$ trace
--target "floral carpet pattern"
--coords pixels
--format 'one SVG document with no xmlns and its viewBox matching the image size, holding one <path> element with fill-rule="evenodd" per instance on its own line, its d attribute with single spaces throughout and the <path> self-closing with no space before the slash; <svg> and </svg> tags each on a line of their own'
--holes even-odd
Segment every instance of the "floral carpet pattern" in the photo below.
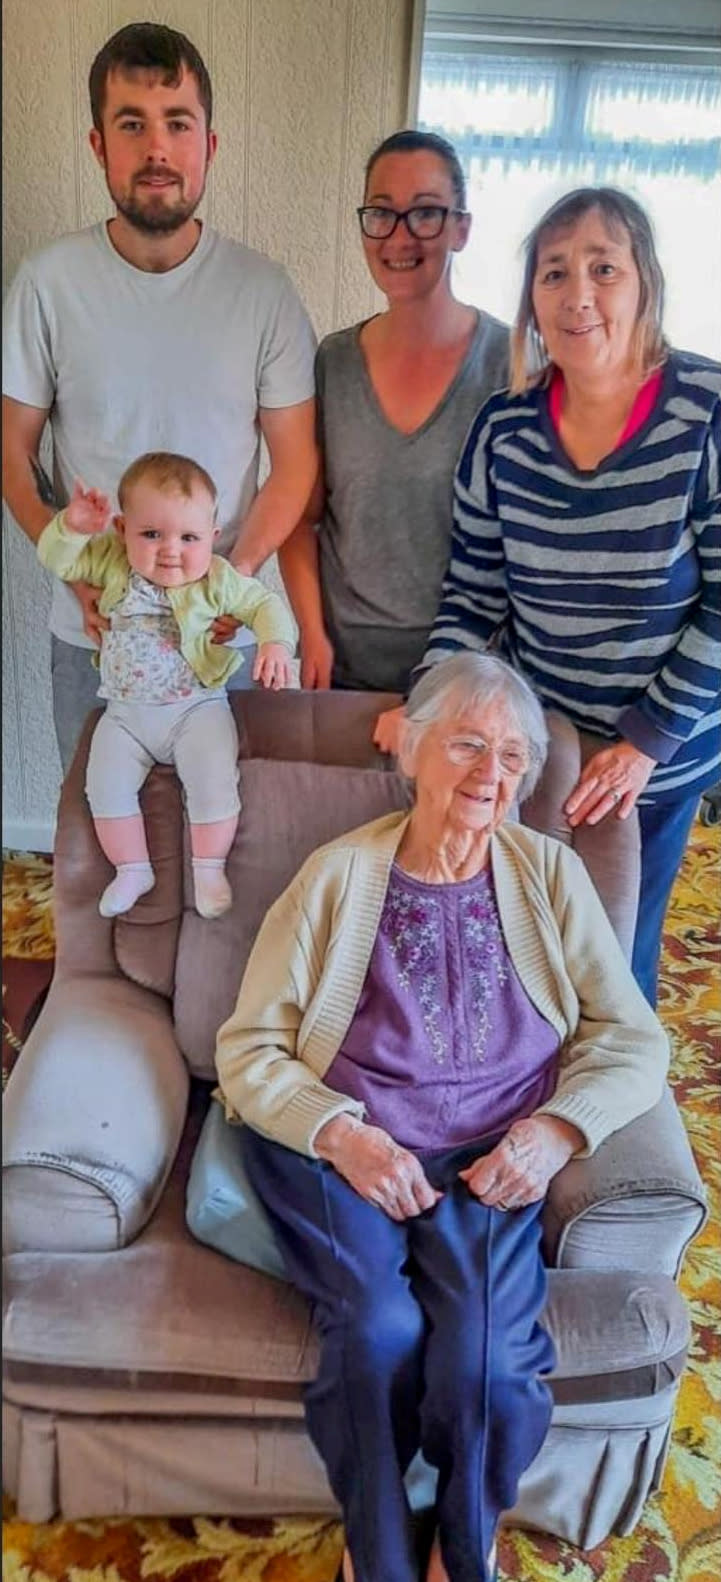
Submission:
<svg viewBox="0 0 721 1582">
<path fill-rule="evenodd" d="M 659 1011 L 673 1043 L 671 1079 L 711 1201 L 709 1223 L 687 1254 L 681 1284 L 693 1319 L 693 1338 L 688 1367 L 681 1387 L 674 1434 L 662 1490 L 651 1500 L 635 1532 L 585 1553 L 550 1537 L 508 1529 L 498 1541 L 501 1582 L 716 1582 L 721 1572 L 721 1162 L 718 1095 L 721 1087 L 721 1022 L 718 915 L 720 830 L 696 827 L 667 919 Z M 265 1582 L 332 1582 L 339 1559 L 343 1537 L 337 1522 L 301 1520 L 138 1519 L 32 1525 L 17 1519 L 6 1503 L 3 1549 L 5 1582 Z M 4 1002 L 4 1071 L 12 1066 L 31 1018 L 31 1000 L 11 1016 L 10 1003 L 17 961 L 42 963 L 35 993 L 43 990 L 52 953 L 51 866 L 47 859 L 15 856 L 6 863 L 3 897 L 6 998 Z"/>
</svg>

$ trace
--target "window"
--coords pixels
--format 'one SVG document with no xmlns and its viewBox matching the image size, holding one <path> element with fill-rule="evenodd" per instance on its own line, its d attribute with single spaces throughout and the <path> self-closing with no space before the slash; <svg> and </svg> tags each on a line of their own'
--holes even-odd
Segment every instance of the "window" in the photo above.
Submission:
<svg viewBox="0 0 721 1582">
<path fill-rule="evenodd" d="M 564 0 L 550 0 L 536 6 L 533 18 L 506 0 L 503 19 L 481 0 L 464 7 L 439 4 L 425 8 L 417 98 L 417 125 L 451 138 L 467 173 L 473 227 L 468 247 L 457 259 L 454 281 L 458 295 L 509 321 L 516 310 L 522 239 L 541 213 L 563 193 L 578 185 L 611 184 L 633 193 L 651 215 L 667 283 L 666 330 L 673 344 L 719 358 L 721 352 L 721 28 L 716 0 L 685 0 L 689 29 L 679 38 L 662 0 L 621 6 L 624 20 L 613 28 L 614 6 L 606 4 L 603 27 L 594 24 L 593 5 Z"/>
</svg>

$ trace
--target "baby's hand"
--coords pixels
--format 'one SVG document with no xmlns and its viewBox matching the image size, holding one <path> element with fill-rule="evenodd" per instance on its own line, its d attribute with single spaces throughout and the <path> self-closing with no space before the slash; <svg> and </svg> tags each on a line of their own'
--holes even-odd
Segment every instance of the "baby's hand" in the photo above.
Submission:
<svg viewBox="0 0 721 1582">
<path fill-rule="evenodd" d="M 71 531 L 88 536 L 105 532 L 112 514 L 111 502 L 106 495 L 95 489 L 86 490 L 81 481 L 76 480 L 71 499 L 65 510 L 65 521 Z"/>
<path fill-rule="evenodd" d="M 253 680 L 262 682 L 265 687 L 278 690 L 290 685 L 291 678 L 290 657 L 287 649 L 283 643 L 266 642 L 259 646 L 253 669 Z"/>
</svg>

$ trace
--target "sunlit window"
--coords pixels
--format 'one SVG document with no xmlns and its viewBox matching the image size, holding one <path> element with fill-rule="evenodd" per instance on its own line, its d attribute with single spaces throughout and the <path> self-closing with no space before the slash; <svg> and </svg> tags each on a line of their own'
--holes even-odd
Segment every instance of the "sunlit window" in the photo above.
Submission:
<svg viewBox="0 0 721 1582">
<path fill-rule="evenodd" d="M 610 184 L 631 192 L 650 213 L 667 282 L 666 331 L 673 344 L 721 359 L 721 71 L 713 66 L 690 66 L 675 62 L 604 57 L 592 50 L 532 51 L 518 47 L 489 51 L 436 51 L 427 44 L 422 59 L 418 125 L 451 138 L 467 173 L 473 225 L 468 248 L 457 258 L 455 284 L 458 295 L 508 321 L 513 318 L 519 289 L 522 239 L 542 212 L 562 194 L 579 185 Z"/>
</svg>

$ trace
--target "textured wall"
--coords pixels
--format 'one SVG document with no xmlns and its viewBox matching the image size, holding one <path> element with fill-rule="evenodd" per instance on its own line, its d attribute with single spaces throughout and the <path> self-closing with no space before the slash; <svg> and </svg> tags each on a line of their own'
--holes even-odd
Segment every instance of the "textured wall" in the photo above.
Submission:
<svg viewBox="0 0 721 1582">
<path fill-rule="evenodd" d="M 319 335 L 358 319 L 378 305 L 358 246 L 354 208 L 360 198 L 363 162 L 378 139 L 404 123 L 412 0 L 171 0 L 166 4 L 134 0 L 4 0 L 4 107 L 3 172 L 5 203 L 4 282 L 6 286 L 24 254 L 54 236 L 93 223 L 111 211 L 102 179 L 88 148 L 87 72 L 94 53 L 116 28 L 138 18 L 165 22 L 186 31 L 204 55 L 213 79 L 220 150 L 210 178 L 202 212 L 216 227 L 285 263 L 296 282 Z M 5 691 L 3 751 L 4 827 L 33 843 L 52 822 L 59 780 L 50 706 L 47 622 L 48 590 L 30 545 L 11 523 L 3 524 L 3 644 Z"/>
</svg>

